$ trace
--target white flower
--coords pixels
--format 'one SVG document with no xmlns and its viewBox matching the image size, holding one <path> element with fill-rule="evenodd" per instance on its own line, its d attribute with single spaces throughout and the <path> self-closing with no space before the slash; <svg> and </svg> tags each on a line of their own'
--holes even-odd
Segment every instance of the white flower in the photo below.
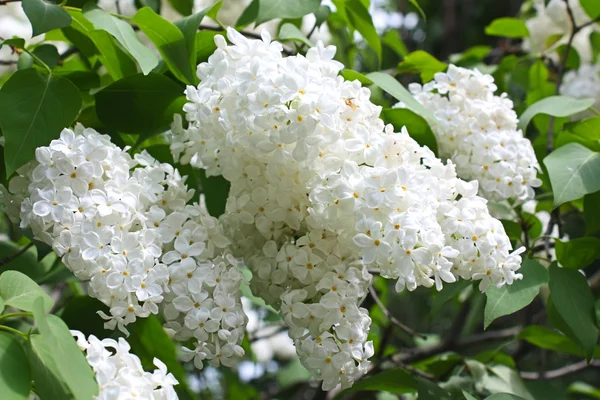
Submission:
<svg viewBox="0 0 600 400">
<path fill-rule="evenodd" d="M 123 338 L 119 338 L 118 342 L 112 339 L 99 340 L 93 334 L 86 340 L 84 335 L 78 331 L 71 331 L 72 335 L 76 337 L 78 346 L 86 353 L 86 358 L 93 370 L 99 387 L 99 393 L 93 400 L 112 400 L 118 398 L 132 398 L 174 400 L 178 398 L 173 386 L 178 384 L 177 379 L 167 371 L 167 366 L 155 357 L 153 362 L 157 369 L 152 372 L 145 372 L 139 358 L 134 354 L 130 353 L 130 346 Z"/>
<path fill-rule="evenodd" d="M 409 87 L 416 99 L 430 111 L 435 118 L 427 118 L 436 137 L 441 158 L 450 160 L 456 164 L 457 174 L 464 179 L 473 179 L 479 182 L 479 194 L 492 202 L 510 199 L 522 201 L 533 197 L 534 193 L 533 188 L 541 185 L 541 180 L 535 176 L 540 168 L 530 142 L 517 127 L 518 120 L 511 101 L 504 95 L 494 96 L 495 87 L 492 76 L 481 74 L 478 70 L 473 71 L 451 65 L 446 73 L 435 73 L 435 79 L 423 86 L 414 83 Z M 397 107 L 405 107 L 403 103 L 398 103 Z"/>
</svg>

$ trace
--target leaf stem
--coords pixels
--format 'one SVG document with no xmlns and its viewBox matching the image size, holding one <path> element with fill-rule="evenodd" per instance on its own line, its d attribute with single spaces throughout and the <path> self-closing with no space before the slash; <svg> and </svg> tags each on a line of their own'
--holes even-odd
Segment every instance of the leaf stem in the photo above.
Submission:
<svg viewBox="0 0 600 400">
<path fill-rule="evenodd" d="M 23 254 L 30 248 L 33 246 L 33 242 L 30 242 L 30 243 L 16 253 L 13 254 L 6 257 L 2 259 L 0 259 L 0 266 L 7 264 L 17 258 Z"/>
<path fill-rule="evenodd" d="M 28 340 L 28 336 L 24 333 L 16 329 L 4 325 L 0 325 L 0 330 L 2 330 L 21 336 L 23 339 Z"/>
<path fill-rule="evenodd" d="M 33 314 L 29 312 L 16 312 L 14 313 L 9 313 L 2 315 L 0 315 L 0 320 L 8 318 L 19 317 L 28 317 L 33 318 Z"/>
</svg>

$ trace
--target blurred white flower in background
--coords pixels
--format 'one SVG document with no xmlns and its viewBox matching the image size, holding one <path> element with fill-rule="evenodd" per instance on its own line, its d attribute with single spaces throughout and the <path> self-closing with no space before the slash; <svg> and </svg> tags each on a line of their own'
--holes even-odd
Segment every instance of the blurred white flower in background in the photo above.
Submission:
<svg viewBox="0 0 600 400">
<path fill-rule="evenodd" d="M 529 37 L 524 40 L 523 45 L 524 50 L 531 53 L 544 54 L 558 62 L 558 55 L 555 51 L 562 45 L 567 45 L 572 29 L 572 25 L 565 2 L 561 0 L 550 0 L 546 6 L 545 0 L 535 0 L 534 5 L 537 14 L 525 22 L 529 31 Z M 593 24 L 580 30 L 574 37 L 572 45 L 579 55 L 581 63 L 592 63 L 592 48 L 590 38 L 590 34 L 595 31 L 600 31 L 600 25 Z M 573 13 L 576 25 L 580 26 L 589 22 L 589 17 L 581 6 L 578 0 L 569 0 L 569 5 Z"/>
</svg>

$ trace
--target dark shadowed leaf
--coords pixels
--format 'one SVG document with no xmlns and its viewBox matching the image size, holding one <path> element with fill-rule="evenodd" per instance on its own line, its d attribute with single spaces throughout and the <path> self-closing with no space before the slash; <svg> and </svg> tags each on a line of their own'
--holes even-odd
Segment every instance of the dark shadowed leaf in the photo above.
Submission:
<svg viewBox="0 0 600 400">
<path fill-rule="evenodd" d="M 71 25 L 71 17 L 65 9 L 58 5 L 46 2 L 42 0 L 22 0 L 22 6 L 24 11 L 32 25 L 32 31 L 34 36 L 56 29 L 65 27 Z"/>
<path fill-rule="evenodd" d="M 7 177 L 11 175 L 16 169 L 34 158 L 35 149 L 40 146 L 48 145 L 51 140 L 58 137 L 62 129 L 69 126 L 77 115 L 82 104 L 82 100 L 79 90 L 69 81 L 63 78 L 47 76 L 31 68 L 15 72 L 0 90 L 0 126 L 5 138 L 4 152 Z"/>
<path fill-rule="evenodd" d="M 0 332 L 0 391 L 3 400 L 28 400 L 31 387 L 31 373 L 29 364 L 27 357 L 19 340 L 12 334 L 4 332 Z"/>
<path fill-rule="evenodd" d="M 549 283 L 550 291 L 550 296 L 558 313 L 571 329 L 573 334 L 584 348 L 588 359 L 592 357 L 598 337 L 598 332 L 594 304 L 594 298 L 585 277 L 579 271 L 570 269 L 560 268 L 555 262 L 549 267 L 550 279 Z"/>
<path fill-rule="evenodd" d="M 487 300 L 484 315 L 484 328 L 487 328 L 496 318 L 516 312 L 531 303 L 539 292 L 540 287 L 548 282 L 548 273 L 545 267 L 535 261 L 528 259 L 524 259 L 521 269 L 517 272 L 523 274 L 523 279 L 515 281 L 512 285 L 505 285 L 499 288 L 491 285 L 486 292 Z"/>
<path fill-rule="evenodd" d="M 166 131 L 170 126 L 174 113 L 181 112 L 185 99 L 183 95 L 183 87 L 172 80 L 162 75 L 151 73 L 147 75 L 138 74 L 121 79 L 96 93 L 96 111 L 100 121 L 108 127 L 122 133 L 137 134 L 148 136 Z"/>
</svg>

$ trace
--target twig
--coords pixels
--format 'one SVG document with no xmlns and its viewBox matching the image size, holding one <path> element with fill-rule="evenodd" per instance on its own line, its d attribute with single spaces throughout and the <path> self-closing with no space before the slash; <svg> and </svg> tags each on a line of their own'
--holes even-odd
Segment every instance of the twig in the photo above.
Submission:
<svg viewBox="0 0 600 400">
<path fill-rule="evenodd" d="M 258 334 L 254 336 L 248 336 L 248 341 L 253 342 L 264 339 L 270 338 L 278 334 L 287 330 L 287 326 L 281 326 L 276 329 L 277 330 L 267 332 L 262 334 Z"/>
<path fill-rule="evenodd" d="M 0 6 L 3 5 L 5 5 L 9 3 L 18 2 L 22 0 L 0 0 Z"/>
<path fill-rule="evenodd" d="M 521 332 L 522 328 L 519 326 L 495 331 L 489 331 L 469 336 L 461 340 L 451 343 L 446 342 L 439 344 L 421 348 L 415 349 L 411 352 L 405 352 L 397 353 L 389 357 L 394 362 L 400 361 L 406 363 L 414 362 L 428 358 L 432 356 L 452 350 L 458 350 L 462 348 L 468 348 L 474 345 L 494 340 L 506 339 L 514 336 Z"/>
<path fill-rule="evenodd" d="M 407 326 L 392 315 L 379 298 L 374 288 L 369 286 L 369 292 L 371 296 L 377 304 L 382 311 L 391 322 L 407 333 L 412 336 L 421 338 L 426 340 L 426 336 L 422 335 L 411 328 Z"/>
<path fill-rule="evenodd" d="M 10 65 L 14 65 L 18 63 L 18 61 L 16 60 L 0 60 L 0 65 L 8 66 Z"/>
<path fill-rule="evenodd" d="M 520 373 L 521 378 L 528 380 L 549 379 L 554 379 L 568 375 L 578 372 L 587 368 L 600 368 L 600 360 L 592 360 L 589 364 L 584 360 L 577 363 L 571 364 L 557 369 L 546 371 L 545 370 L 543 374 L 539 372 L 527 372 L 525 371 Z"/>
<path fill-rule="evenodd" d="M 33 246 L 33 242 L 31 242 L 28 244 L 23 248 L 17 252 L 4 258 L 0 260 L 0 266 L 7 264 L 15 259 L 27 251 L 27 250 Z"/>
</svg>

